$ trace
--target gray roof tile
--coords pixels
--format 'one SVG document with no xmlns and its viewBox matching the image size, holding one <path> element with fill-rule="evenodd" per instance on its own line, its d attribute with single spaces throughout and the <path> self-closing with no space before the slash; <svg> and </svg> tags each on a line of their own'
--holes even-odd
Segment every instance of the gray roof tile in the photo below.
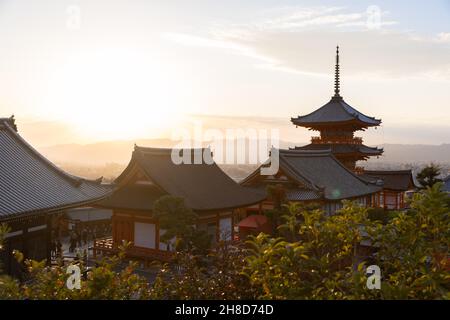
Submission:
<svg viewBox="0 0 450 320">
<path fill-rule="evenodd" d="M 171 158 L 172 149 L 154 148 L 146 148 L 136 146 L 129 165 L 116 180 L 118 184 L 118 190 L 104 202 L 110 207 L 118 206 L 146 210 L 151 209 L 153 201 L 164 193 L 184 198 L 188 207 L 197 210 L 211 210 L 228 209 L 252 205 L 265 199 L 266 195 L 249 189 L 238 184 L 225 173 L 214 163 L 208 164 L 203 161 L 199 164 L 175 164 Z M 160 190 L 159 194 L 155 193 L 154 187 L 146 190 L 142 187 L 120 186 L 121 181 L 127 178 L 129 174 L 137 165 L 145 174 Z M 200 149 L 189 149 L 188 152 L 205 151 Z M 133 204 L 132 198 L 141 199 Z"/>
<path fill-rule="evenodd" d="M 0 118 L 0 220 L 11 218 L 17 216 L 73 207 L 95 201 L 107 195 L 112 189 L 108 186 L 103 185 L 98 181 L 91 181 L 73 176 L 60 169 L 40 154 L 19 135 L 13 118 Z"/>
<path fill-rule="evenodd" d="M 381 123 L 381 120 L 367 116 L 353 108 L 340 97 L 333 97 L 328 103 L 309 114 L 291 119 L 292 123 L 296 125 L 310 127 L 318 126 L 316 125 L 343 123 L 352 122 L 359 123 L 362 127 L 377 126 Z"/>
</svg>

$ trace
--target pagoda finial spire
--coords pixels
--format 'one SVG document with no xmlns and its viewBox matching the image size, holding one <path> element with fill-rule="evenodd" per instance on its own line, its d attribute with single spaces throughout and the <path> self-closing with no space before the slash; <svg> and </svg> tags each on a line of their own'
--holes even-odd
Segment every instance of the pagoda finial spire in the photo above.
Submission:
<svg viewBox="0 0 450 320">
<path fill-rule="evenodd" d="M 339 46 L 337 46 L 336 49 L 336 56 L 335 75 L 335 79 L 334 90 L 335 94 L 334 97 L 340 98 L 340 88 L 339 69 Z"/>
</svg>

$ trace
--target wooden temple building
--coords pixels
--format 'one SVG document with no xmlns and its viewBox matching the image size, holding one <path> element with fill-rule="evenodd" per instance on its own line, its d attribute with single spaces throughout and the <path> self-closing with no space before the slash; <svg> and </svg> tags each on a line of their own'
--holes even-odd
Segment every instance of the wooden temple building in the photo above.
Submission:
<svg viewBox="0 0 450 320">
<path fill-rule="evenodd" d="M 235 226 L 245 214 L 245 208 L 258 203 L 265 199 L 265 193 L 251 190 L 236 183 L 213 162 L 209 164 L 204 161 L 200 163 L 187 163 L 175 164 L 171 157 L 172 149 L 156 148 L 148 148 L 135 146 L 130 163 L 120 176 L 115 181 L 115 191 L 107 198 L 96 205 L 113 210 L 112 223 L 112 238 L 100 239 L 95 242 L 94 249 L 95 254 L 116 252 L 118 246 L 125 240 L 132 244 L 126 253 L 130 256 L 144 261 L 156 259 L 165 260 L 170 259 L 172 247 L 168 243 L 164 243 L 159 239 L 165 231 L 160 228 L 158 220 L 152 216 L 153 205 L 162 195 L 170 195 L 183 198 L 187 207 L 195 211 L 200 216 L 196 225 L 198 229 L 206 231 L 210 236 L 213 243 L 221 240 L 228 241 L 234 238 Z M 182 153 L 188 152 L 193 157 L 196 152 L 212 154 L 209 149 L 181 149 Z"/>
<path fill-rule="evenodd" d="M 364 173 L 360 176 L 364 179 L 383 186 L 382 190 L 378 192 L 374 200 L 373 206 L 380 207 L 390 210 L 400 210 L 406 208 L 406 191 L 417 189 L 416 188 L 411 170 L 364 170 Z"/>
<path fill-rule="evenodd" d="M 281 185 L 285 191 L 286 195 L 286 200 L 293 202 L 319 203 L 328 214 L 332 214 L 342 206 L 341 200 L 347 199 L 356 201 L 363 205 L 371 205 L 381 188 L 377 185 L 363 179 L 350 170 L 339 161 L 332 153 L 330 149 L 326 150 L 279 150 L 279 169 L 277 173 L 269 176 L 261 175 L 259 168 L 241 182 L 242 185 L 262 190 L 265 190 L 268 185 Z M 272 203 L 268 200 L 263 203 L 263 209 L 271 209 Z M 270 166 L 270 162 L 263 165 Z"/>
<path fill-rule="evenodd" d="M 21 267 L 12 255 L 13 250 L 18 250 L 22 252 L 25 258 L 40 260 L 46 259 L 50 263 L 50 247 L 53 219 L 57 214 L 64 213 L 67 209 L 88 205 L 103 198 L 111 191 L 109 187 L 101 184 L 101 180 L 92 181 L 70 175 L 56 166 L 39 153 L 19 135 L 14 118 L 0 118 L 0 223 L 6 223 L 10 230 L 5 236 L 5 242 L 0 252 L 0 262 L 2 270 L 14 276 L 21 276 Z"/>
<path fill-rule="evenodd" d="M 335 212 L 340 206 L 340 200 L 347 199 L 356 200 L 368 206 L 381 207 L 388 209 L 403 209 L 405 205 L 405 192 L 415 188 L 411 171 L 364 171 L 363 167 L 357 166 L 357 161 L 362 161 L 374 156 L 382 156 L 383 148 L 371 147 L 363 144 L 363 138 L 355 136 L 355 132 L 377 127 L 381 124 L 381 120 L 364 114 L 354 108 L 344 101 L 340 93 L 339 47 L 337 47 L 336 54 L 334 93 L 330 101 L 316 110 L 306 115 L 291 118 L 291 122 L 295 125 L 319 132 L 319 136 L 313 136 L 310 144 L 303 146 L 298 146 L 288 150 L 280 150 L 280 168 L 277 174 L 270 176 L 260 176 L 259 169 L 242 181 L 243 185 L 263 188 L 268 184 L 280 184 L 286 186 L 288 201 L 315 201 L 323 204 L 325 210 L 330 213 Z M 266 200 L 266 206 L 270 207 L 270 203 Z"/>
</svg>

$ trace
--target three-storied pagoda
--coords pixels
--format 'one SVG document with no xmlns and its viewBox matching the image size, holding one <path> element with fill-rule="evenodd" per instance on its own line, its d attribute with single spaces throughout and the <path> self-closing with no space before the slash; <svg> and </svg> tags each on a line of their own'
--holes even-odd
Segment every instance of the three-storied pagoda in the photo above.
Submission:
<svg viewBox="0 0 450 320">
<path fill-rule="evenodd" d="M 320 132 L 320 136 L 314 136 L 311 140 L 311 144 L 304 146 L 294 148 L 300 150 L 326 150 L 330 149 L 336 158 L 348 168 L 358 173 L 361 173 L 361 168 L 356 168 L 356 162 L 360 160 L 365 160 L 372 156 L 378 156 L 382 154 L 384 150 L 374 147 L 370 147 L 363 144 L 362 138 L 354 135 L 356 131 L 364 130 L 370 127 L 376 127 L 380 125 L 381 120 L 363 114 L 346 103 L 340 93 L 339 64 L 339 47 L 337 47 L 335 72 L 334 95 L 328 103 L 309 114 L 291 119 L 292 123 L 296 125 Z"/>
<path fill-rule="evenodd" d="M 312 137 L 310 144 L 289 150 L 280 150 L 280 167 L 277 173 L 271 176 L 262 176 L 258 169 L 240 183 L 255 188 L 264 189 L 267 185 L 274 184 L 282 185 L 286 192 L 286 201 L 316 202 L 321 204 L 326 212 L 333 213 L 342 206 L 341 200 L 346 199 L 355 200 L 364 205 L 389 209 L 402 209 L 406 208 L 405 192 L 415 188 L 411 170 L 383 171 L 372 170 L 367 172 L 361 167 L 356 166 L 356 161 L 367 160 L 370 156 L 382 156 L 383 148 L 364 146 L 362 138 L 354 135 L 356 131 L 365 130 L 371 127 L 377 127 L 381 124 L 381 120 L 363 114 L 346 103 L 340 94 L 339 53 L 337 46 L 334 88 L 334 95 L 329 102 L 320 108 L 309 114 L 295 118 L 291 118 L 291 122 L 296 125 L 320 132 L 320 136 Z M 272 204 L 269 199 L 263 203 L 263 208 L 271 208 Z"/>
</svg>

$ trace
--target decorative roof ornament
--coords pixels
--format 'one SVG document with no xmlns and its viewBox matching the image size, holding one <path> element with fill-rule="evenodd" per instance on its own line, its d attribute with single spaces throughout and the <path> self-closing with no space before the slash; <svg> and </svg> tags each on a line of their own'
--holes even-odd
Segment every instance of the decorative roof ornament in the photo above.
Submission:
<svg viewBox="0 0 450 320">
<path fill-rule="evenodd" d="M 340 88 L 339 69 L 339 46 L 337 46 L 336 49 L 336 56 L 335 75 L 335 79 L 334 90 L 335 94 L 334 97 L 337 98 L 342 98 L 340 95 Z"/>
</svg>

